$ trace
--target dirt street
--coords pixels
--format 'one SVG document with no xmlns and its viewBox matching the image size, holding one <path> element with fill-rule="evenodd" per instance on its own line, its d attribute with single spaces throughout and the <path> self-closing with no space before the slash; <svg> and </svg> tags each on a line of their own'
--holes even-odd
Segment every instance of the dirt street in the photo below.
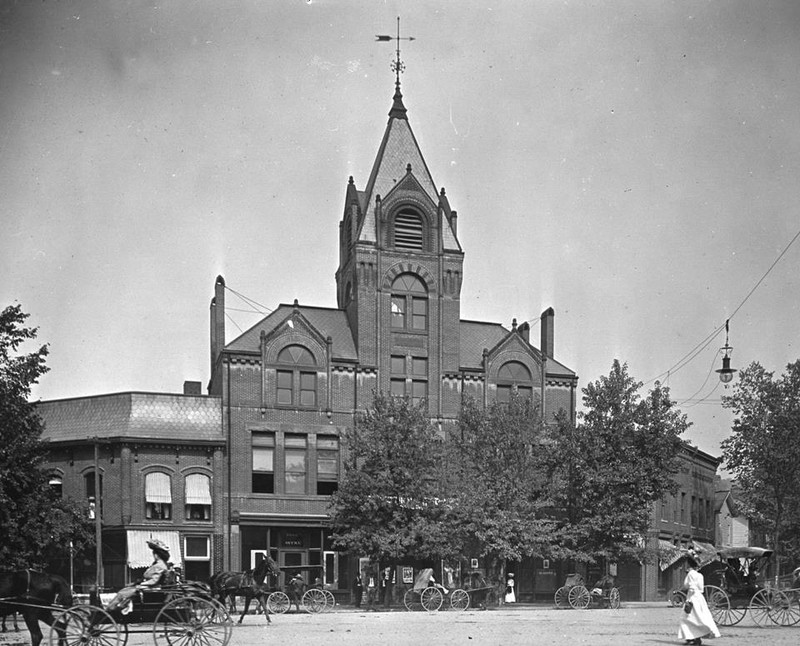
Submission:
<svg viewBox="0 0 800 646">
<path fill-rule="evenodd" d="M 619 610 L 558 610 L 547 607 L 520 606 L 509 609 L 458 612 L 442 611 L 435 613 L 396 611 L 367 613 L 345 608 L 324 614 L 290 614 L 274 616 L 272 625 L 266 626 L 263 616 L 246 616 L 243 625 L 234 628 L 230 646 L 246 646 L 263 644 L 338 645 L 370 646 L 388 644 L 433 646 L 534 644 L 538 646 L 584 644 L 595 646 L 642 645 L 681 645 L 676 633 L 681 611 L 663 604 L 627 604 Z M 722 639 L 703 641 L 714 646 L 796 646 L 800 641 L 800 627 L 763 629 L 756 626 L 746 617 L 740 625 L 721 629 Z M 130 646 L 153 644 L 152 635 L 131 635 Z"/>
</svg>

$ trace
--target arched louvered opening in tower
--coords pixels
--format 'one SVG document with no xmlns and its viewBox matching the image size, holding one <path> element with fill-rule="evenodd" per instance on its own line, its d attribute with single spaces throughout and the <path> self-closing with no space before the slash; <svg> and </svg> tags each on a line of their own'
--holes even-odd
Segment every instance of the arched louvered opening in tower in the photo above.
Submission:
<svg viewBox="0 0 800 646">
<path fill-rule="evenodd" d="M 393 228 L 394 234 L 394 247 L 403 249 L 422 250 L 424 237 L 423 232 L 423 220 L 419 213 L 411 209 L 402 209 L 395 215 Z"/>
</svg>

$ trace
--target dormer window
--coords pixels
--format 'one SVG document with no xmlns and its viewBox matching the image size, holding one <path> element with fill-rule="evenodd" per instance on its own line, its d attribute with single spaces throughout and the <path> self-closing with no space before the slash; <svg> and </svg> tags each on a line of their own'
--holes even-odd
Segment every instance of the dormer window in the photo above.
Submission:
<svg viewBox="0 0 800 646">
<path fill-rule="evenodd" d="M 417 211 L 407 208 L 403 208 L 395 215 L 393 223 L 393 246 L 399 249 L 423 250 L 423 220 L 421 216 Z"/>
<path fill-rule="evenodd" d="M 277 361 L 281 365 L 277 371 L 277 384 L 276 401 L 278 405 L 287 406 L 314 407 L 317 402 L 317 378 L 316 363 L 312 354 L 307 348 L 299 345 L 290 345 L 283 349 L 278 356 Z"/>
<path fill-rule="evenodd" d="M 515 390 L 520 395 L 527 398 L 532 398 L 533 388 L 531 373 L 525 365 L 517 361 L 511 361 L 506 363 L 499 369 L 497 380 L 497 401 L 500 403 L 508 403 L 511 398 L 511 393 Z"/>
</svg>

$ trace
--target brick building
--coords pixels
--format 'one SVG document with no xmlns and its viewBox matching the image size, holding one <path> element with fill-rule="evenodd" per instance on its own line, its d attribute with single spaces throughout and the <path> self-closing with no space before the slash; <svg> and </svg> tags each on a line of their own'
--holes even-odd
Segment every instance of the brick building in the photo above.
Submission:
<svg viewBox="0 0 800 646">
<path fill-rule="evenodd" d="M 144 537 L 160 537 L 173 548 L 173 561 L 181 563 L 190 577 L 202 579 L 220 569 L 241 570 L 254 567 L 261 555 L 269 554 L 284 568 L 308 567 L 309 577 L 320 575 L 328 588 L 344 593 L 358 568 L 357 556 L 335 552 L 326 526 L 329 495 L 336 489 L 342 467 L 342 434 L 379 391 L 426 401 L 431 419 L 443 426 L 455 423 L 463 394 L 487 404 L 508 399 L 513 389 L 534 399 L 547 421 L 562 409 L 575 418 L 578 376 L 555 358 L 554 310 L 541 313 L 538 345 L 533 345 L 528 323 L 510 325 L 461 319 L 464 250 L 458 240 L 458 217 L 443 188 L 437 187 L 410 126 L 398 81 L 385 130 L 369 177 L 361 190 L 351 176 L 345 188 L 344 207 L 339 224 L 339 264 L 330 288 L 335 289 L 337 308 L 300 303 L 280 304 L 268 316 L 231 341 L 225 329 L 225 280 L 217 276 L 210 308 L 210 377 L 206 397 L 190 381 L 183 395 L 128 393 L 46 402 L 39 405 L 52 451 L 52 480 L 67 495 L 90 502 L 100 486 L 106 586 L 119 587 L 131 577 L 130 568 L 142 567 Z M 557 583 L 552 565 L 539 561 L 516 564 L 519 598 L 550 597 Z M 713 540 L 713 531 L 682 522 L 666 526 L 659 520 L 656 540 Z M 691 459 L 684 492 L 705 491 L 704 475 L 714 459 L 698 452 Z M 642 570 L 630 571 L 631 598 L 651 595 Z M 713 472 L 709 493 L 696 508 L 705 520 L 714 499 Z"/>
</svg>

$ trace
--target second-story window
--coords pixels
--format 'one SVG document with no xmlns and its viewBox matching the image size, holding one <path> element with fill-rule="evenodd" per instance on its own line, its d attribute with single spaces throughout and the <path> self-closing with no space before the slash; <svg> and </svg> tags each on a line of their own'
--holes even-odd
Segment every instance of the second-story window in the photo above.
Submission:
<svg viewBox="0 0 800 646">
<path fill-rule="evenodd" d="M 277 382 L 276 401 L 278 405 L 306 407 L 315 407 L 317 403 L 317 377 L 316 364 L 313 356 L 309 350 L 299 345 L 289 345 L 278 354 L 277 362 L 281 364 L 277 371 Z"/>
<path fill-rule="evenodd" d="M 426 331 L 428 326 L 428 294 L 425 285 L 417 276 L 407 273 L 397 277 L 392 284 L 391 307 L 391 325 L 393 329 L 420 332 Z"/>
<path fill-rule="evenodd" d="M 524 397 L 532 398 L 533 387 L 531 373 L 525 365 L 517 361 L 511 361 L 504 364 L 499 370 L 497 380 L 497 401 L 500 403 L 506 403 L 510 401 L 512 391 L 516 390 L 518 394 Z"/>
<path fill-rule="evenodd" d="M 254 433 L 252 435 L 252 471 L 251 484 L 253 493 L 275 493 L 275 488 L 274 467 L 275 437 L 273 433 Z"/>
<path fill-rule="evenodd" d="M 212 502 L 210 488 L 210 479 L 207 475 L 201 474 L 189 474 L 185 480 L 185 516 L 187 520 L 204 521 L 211 521 L 211 508 Z"/>
<path fill-rule="evenodd" d="M 172 518 L 171 478 L 168 474 L 161 472 L 155 472 L 145 475 L 145 518 L 149 520 L 168 520 Z"/>
<path fill-rule="evenodd" d="M 337 436 L 317 435 L 317 495 L 331 495 L 337 490 L 338 486 L 339 464 L 339 441 Z"/>
<path fill-rule="evenodd" d="M 306 436 L 302 435 L 291 435 L 287 434 L 284 439 L 285 473 L 285 493 L 290 494 L 306 494 L 307 473 L 306 444 Z"/>
<path fill-rule="evenodd" d="M 426 357 L 408 357 L 401 355 L 391 355 L 390 393 L 396 397 L 409 397 L 416 406 L 428 397 L 428 361 Z"/>
</svg>

